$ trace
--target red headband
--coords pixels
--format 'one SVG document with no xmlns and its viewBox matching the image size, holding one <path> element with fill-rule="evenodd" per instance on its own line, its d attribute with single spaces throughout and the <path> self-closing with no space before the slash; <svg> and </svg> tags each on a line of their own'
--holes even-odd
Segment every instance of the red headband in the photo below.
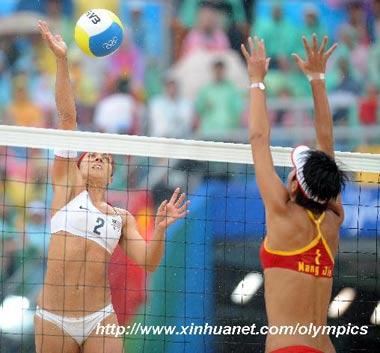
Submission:
<svg viewBox="0 0 380 353">
<path fill-rule="evenodd" d="M 81 153 L 78 159 L 77 164 L 78 168 L 80 168 L 80 165 L 84 157 L 88 152 L 84 152 L 82 153 Z M 113 173 L 115 169 L 115 165 L 114 158 L 112 158 L 111 167 L 112 167 L 111 176 L 113 176 Z"/>
</svg>

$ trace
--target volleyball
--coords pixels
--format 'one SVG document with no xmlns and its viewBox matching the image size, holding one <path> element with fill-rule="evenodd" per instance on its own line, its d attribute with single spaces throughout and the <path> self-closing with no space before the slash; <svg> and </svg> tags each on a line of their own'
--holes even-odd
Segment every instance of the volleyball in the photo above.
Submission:
<svg viewBox="0 0 380 353">
<path fill-rule="evenodd" d="M 114 53 L 120 46 L 122 42 L 124 34 L 124 29 L 119 17 L 112 12 L 106 9 L 92 9 L 83 14 L 76 23 L 75 32 L 75 40 L 78 46 L 83 52 L 89 56 L 98 57 L 103 57 Z"/>
</svg>

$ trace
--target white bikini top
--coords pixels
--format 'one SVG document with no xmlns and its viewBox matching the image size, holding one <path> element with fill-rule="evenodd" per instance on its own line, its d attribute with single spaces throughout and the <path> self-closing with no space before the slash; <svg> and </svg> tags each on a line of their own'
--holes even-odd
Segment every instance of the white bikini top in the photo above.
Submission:
<svg viewBox="0 0 380 353">
<path fill-rule="evenodd" d="M 73 235 L 86 238 L 95 242 L 104 248 L 111 254 L 112 254 L 118 243 L 121 235 L 122 225 L 122 219 L 121 215 L 107 215 L 97 209 L 91 201 L 88 193 L 85 189 L 65 206 L 55 213 L 55 214 L 51 219 L 51 233 L 53 234 L 60 231 L 64 231 Z"/>
</svg>

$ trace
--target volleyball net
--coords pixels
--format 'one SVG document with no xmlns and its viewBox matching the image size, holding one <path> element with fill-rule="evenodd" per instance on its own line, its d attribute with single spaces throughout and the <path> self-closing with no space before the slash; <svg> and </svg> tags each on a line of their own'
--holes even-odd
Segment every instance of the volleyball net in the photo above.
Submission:
<svg viewBox="0 0 380 353">
<path fill-rule="evenodd" d="M 43 283 L 50 237 L 50 216 L 52 196 L 51 169 L 54 158 L 52 149 L 110 153 L 114 155 L 116 164 L 113 180 L 107 193 L 107 202 L 128 210 L 135 216 L 141 234 L 148 242 L 154 229 L 154 217 L 157 207 L 179 185 L 191 202 L 189 215 L 169 228 L 166 241 L 165 254 L 158 269 L 149 275 L 124 255 L 120 248 L 116 249 L 108 270 L 113 302 L 120 324 L 146 328 L 125 336 L 126 350 L 130 352 L 263 352 L 265 336 L 240 334 L 172 334 L 162 331 L 150 332 L 148 327 L 212 325 L 219 326 L 267 325 L 263 294 L 263 279 L 258 257 L 259 247 L 265 233 L 264 209 L 255 180 L 250 145 L 182 140 L 5 126 L 0 126 L 0 196 L 1 226 L 0 340 L 1 352 L 13 352 L 21 346 L 24 352 L 34 352 L 34 337 L 33 320 L 37 297 Z M 329 325 L 369 325 L 368 335 L 332 337 L 338 353 L 358 348 L 363 352 L 373 352 L 380 342 L 380 286 L 379 282 L 380 220 L 380 154 L 337 152 L 336 157 L 343 169 L 349 172 L 350 180 L 343 194 L 345 215 L 336 262 L 332 300 L 329 311 Z M 291 167 L 290 148 L 272 148 L 273 159 L 278 173 L 285 181 Z"/>
</svg>

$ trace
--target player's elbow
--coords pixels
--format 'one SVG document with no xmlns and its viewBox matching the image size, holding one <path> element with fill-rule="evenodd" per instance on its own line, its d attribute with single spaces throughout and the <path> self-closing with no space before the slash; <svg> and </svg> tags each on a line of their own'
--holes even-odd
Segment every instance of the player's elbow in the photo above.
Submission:
<svg viewBox="0 0 380 353">
<path fill-rule="evenodd" d="M 254 131 L 249 134 L 249 142 L 252 144 L 262 143 L 265 141 L 269 141 L 269 134 L 264 132 L 265 131 Z"/>
</svg>

